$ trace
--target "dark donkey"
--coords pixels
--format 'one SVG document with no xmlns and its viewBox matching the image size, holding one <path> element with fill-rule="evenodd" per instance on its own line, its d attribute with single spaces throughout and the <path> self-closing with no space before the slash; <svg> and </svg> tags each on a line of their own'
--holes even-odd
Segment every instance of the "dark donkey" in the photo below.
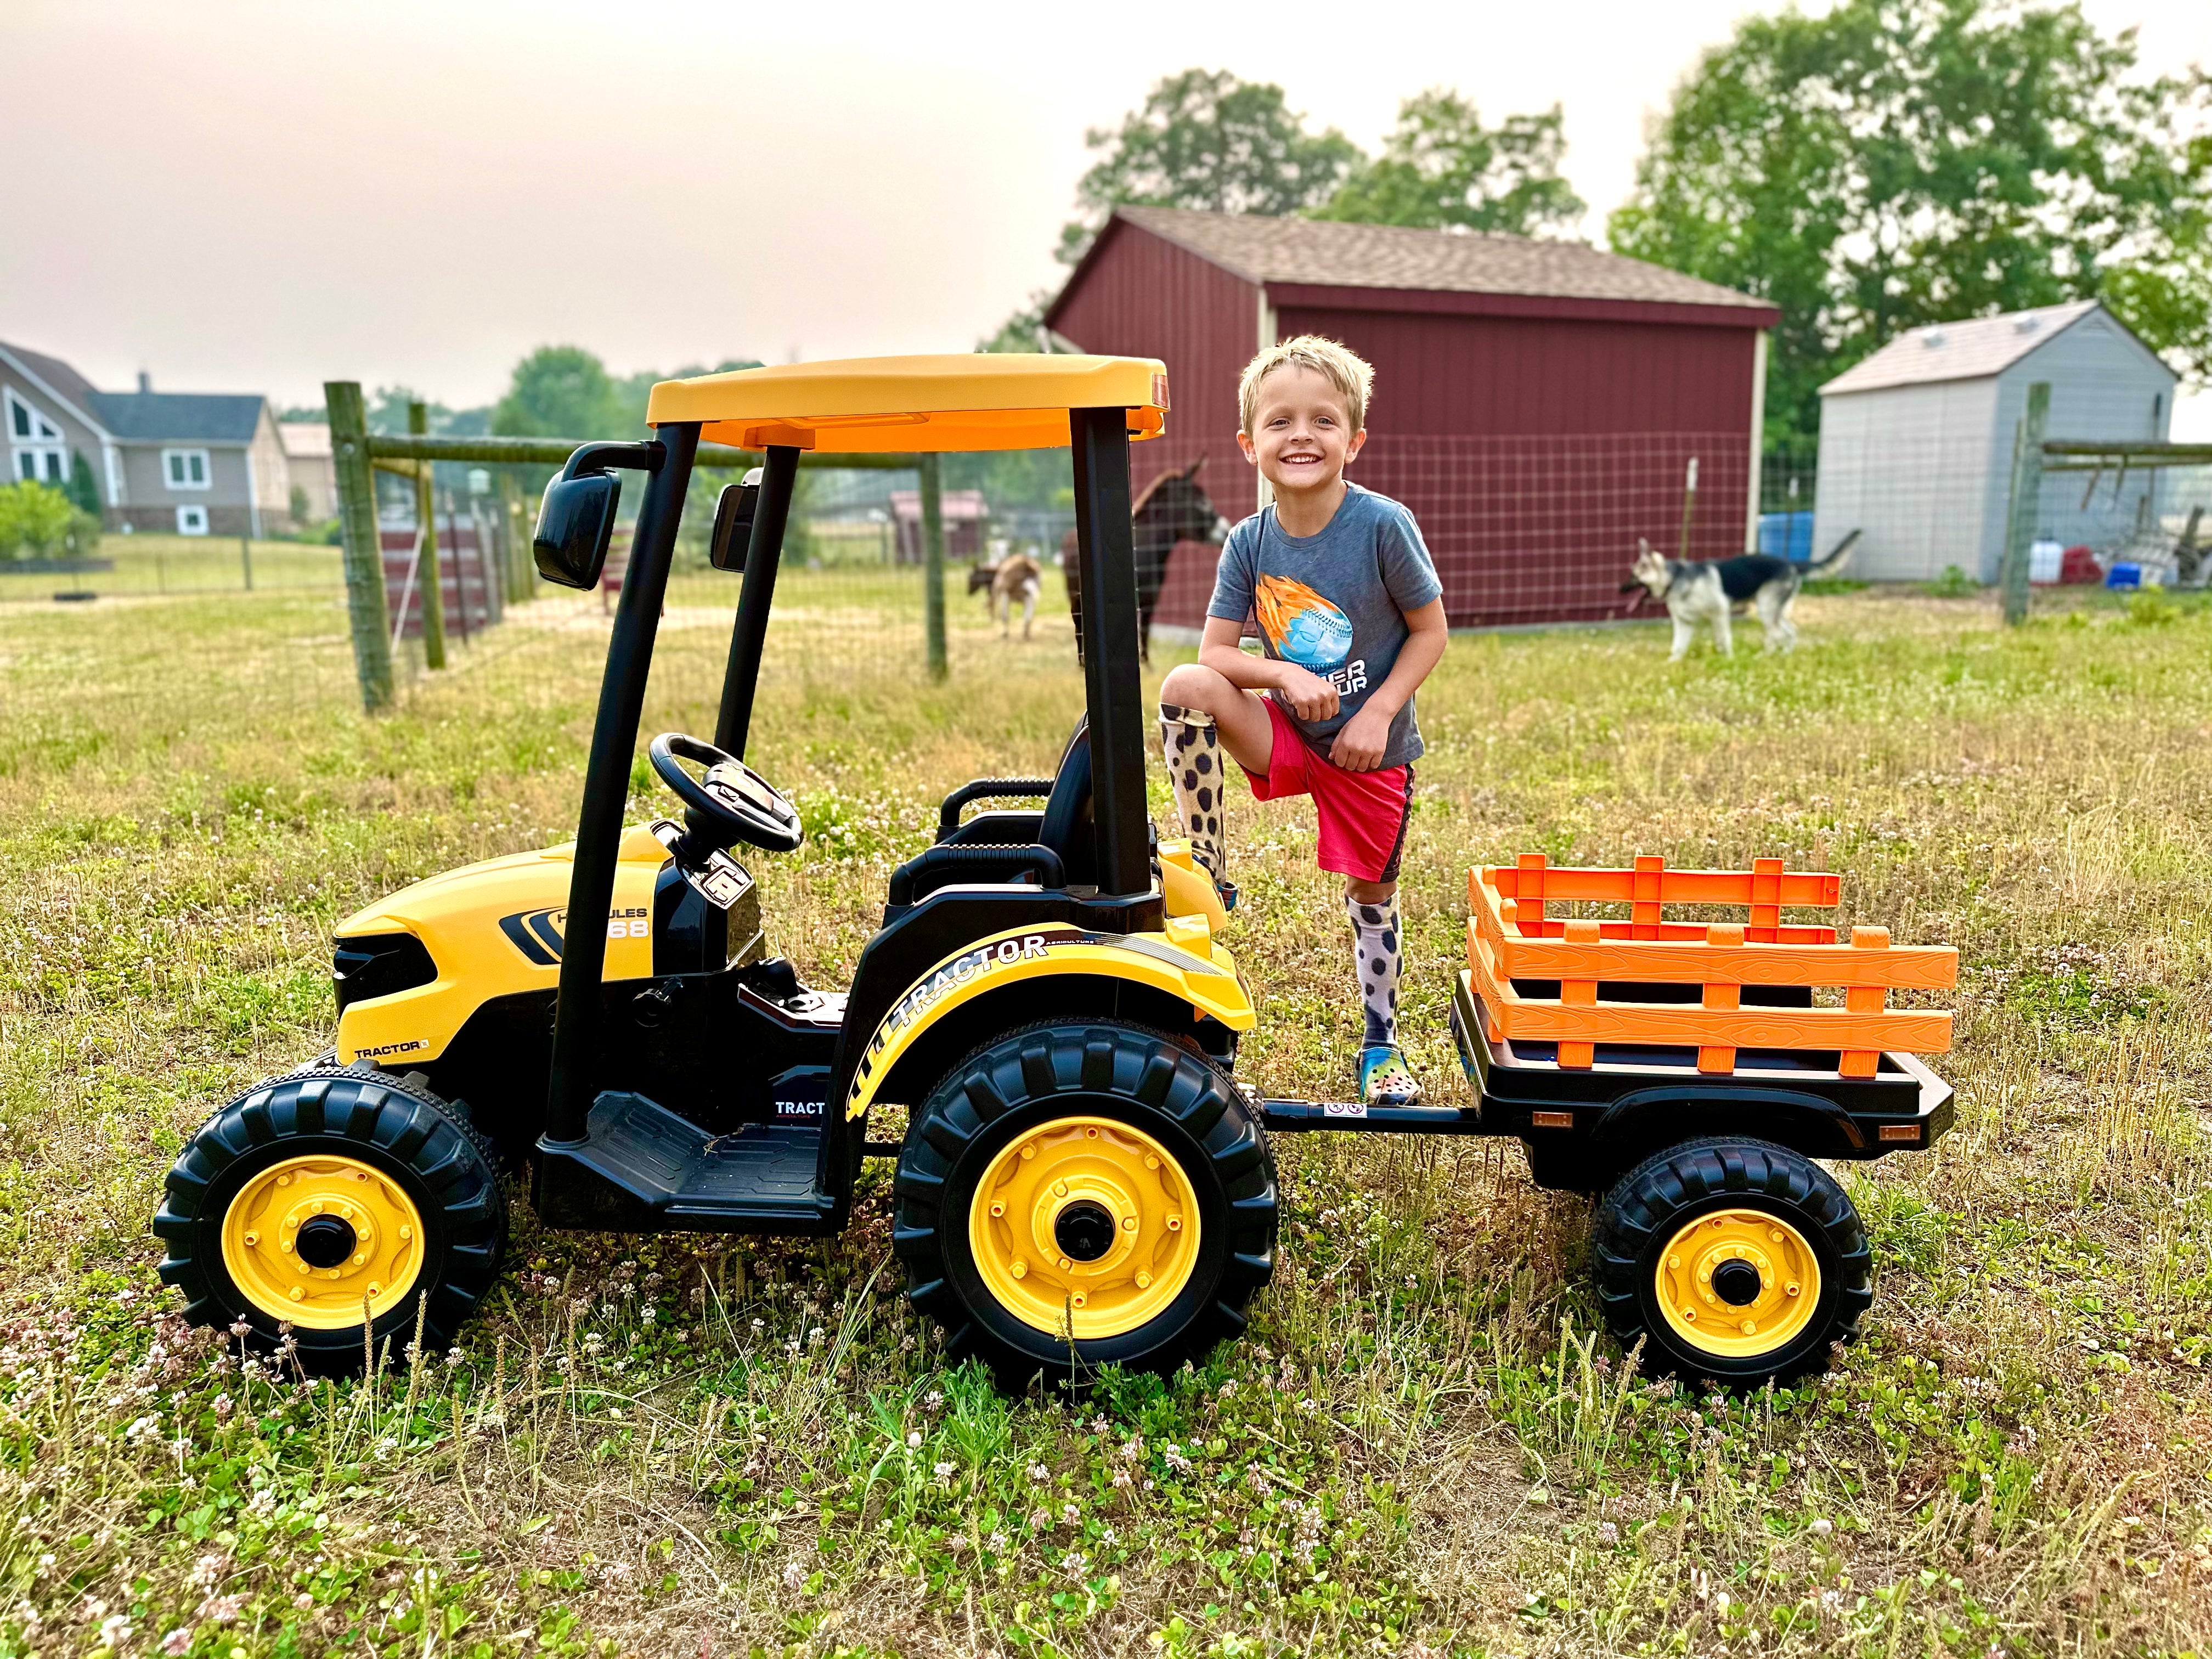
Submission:
<svg viewBox="0 0 2212 1659">
<path fill-rule="evenodd" d="M 1230 527 L 1197 479 L 1206 459 L 1202 455 L 1184 470 L 1163 473 L 1144 487 L 1133 501 L 1133 547 L 1139 617 L 1140 657 L 1149 664 L 1149 628 L 1159 598 L 1170 556 L 1176 542 L 1187 540 L 1221 544 Z M 1081 651 L 1081 591 L 1076 536 L 1071 530 L 1062 542 L 1062 567 L 1076 633 L 1079 658 Z"/>
</svg>

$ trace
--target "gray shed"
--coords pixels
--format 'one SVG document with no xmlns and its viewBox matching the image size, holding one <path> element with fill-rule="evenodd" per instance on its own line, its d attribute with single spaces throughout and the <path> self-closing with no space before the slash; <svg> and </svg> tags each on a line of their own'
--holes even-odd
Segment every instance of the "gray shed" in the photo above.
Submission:
<svg viewBox="0 0 2212 1659">
<path fill-rule="evenodd" d="M 2089 301 L 1913 329 L 1822 387 L 1814 546 L 1827 549 L 1854 528 L 1863 532 L 1848 574 L 1876 580 L 1933 580 L 1954 565 L 1984 583 L 1996 580 L 2003 549 L 2015 436 L 2031 382 L 2050 383 L 2049 439 L 2165 441 L 2179 376 L 2097 301 Z M 2121 485 L 2137 500 L 2095 505 L 2098 525 L 2110 526 L 2116 511 L 2148 526 L 2159 513 L 2157 474 L 2142 472 Z M 2048 495 L 2036 536 L 2068 544 L 2093 537 Z"/>
</svg>

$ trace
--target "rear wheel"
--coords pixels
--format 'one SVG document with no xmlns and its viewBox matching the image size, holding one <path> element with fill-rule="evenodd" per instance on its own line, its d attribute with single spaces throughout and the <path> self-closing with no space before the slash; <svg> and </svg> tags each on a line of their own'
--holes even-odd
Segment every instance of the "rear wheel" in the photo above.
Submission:
<svg viewBox="0 0 2212 1659">
<path fill-rule="evenodd" d="M 1808 1158 L 1777 1145 L 1747 1139 L 1713 1137 L 1665 1149 L 1623 1176 L 1597 1208 L 1593 1238 L 1599 1292 L 1608 1325 L 1625 1347 L 1643 1340 L 1646 1370 L 1712 1379 L 1742 1389 L 1790 1380 L 1825 1367 L 1832 1344 L 1852 1340 L 1872 1299 L 1871 1252 L 1854 1206 L 1832 1176 Z"/>
<path fill-rule="evenodd" d="M 1018 1388 L 1040 1371 L 1054 1380 L 1110 1364 L 1165 1372 L 1242 1331 L 1249 1297 L 1271 1278 L 1278 1212 L 1273 1166 L 1261 1129 L 1241 1095 L 1203 1056 L 1163 1034 L 1119 1024 L 1073 1022 L 1032 1026 L 980 1048 L 951 1071 L 912 1117 L 896 1177 L 896 1249 L 908 1269 L 910 1300 L 944 1327 L 954 1357 L 979 1356 L 1006 1383 Z"/>
<path fill-rule="evenodd" d="M 373 1342 L 414 1340 L 418 1320 L 426 1348 L 446 1346 L 495 1279 L 505 1241 L 505 1205 L 487 1143 L 435 1096 L 365 1067 L 308 1067 L 262 1085 L 222 1109 L 192 1138 L 170 1173 L 154 1230 L 169 1246 L 161 1275 L 184 1293 L 191 1322 L 226 1328 L 242 1320 L 256 1350 L 274 1352 L 288 1323 L 302 1366 L 324 1374 L 358 1369 L 364 1360 L 364 1325 Z"/>
</svg>

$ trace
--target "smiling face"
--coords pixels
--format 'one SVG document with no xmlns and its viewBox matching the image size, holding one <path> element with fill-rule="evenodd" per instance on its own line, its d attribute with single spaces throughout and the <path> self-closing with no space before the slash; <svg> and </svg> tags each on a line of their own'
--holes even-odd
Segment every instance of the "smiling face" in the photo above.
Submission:
<svg viewBox="0 0 2212 1659">
<path fill-rule="evenodd" d="M 1325 375 L 1302 364 L 1288 363 L 1269 373 L 1259 385 L 1249 429 L 1238 434 L 1240 447 L 1278 493 L 1298 494 L 1334 485 L 1364 442 L 1365 431 L 1352 427 L 1344 396 Z"/>
</svg>

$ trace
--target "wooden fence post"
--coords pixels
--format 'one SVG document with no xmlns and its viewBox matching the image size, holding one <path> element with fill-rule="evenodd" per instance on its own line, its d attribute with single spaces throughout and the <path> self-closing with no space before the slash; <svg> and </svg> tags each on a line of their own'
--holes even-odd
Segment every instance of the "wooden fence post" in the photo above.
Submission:
<svg viewBox="0 0 2212 1659">
<path fill-rule="evenodd" d="M 500 526 L 507 585 L 507 597 L 510 603 L 527 603 L 532 598 L 536 569 L 530 551 L 518 529 L 524 514 L 519 490 L 511 470 L 502 469 L 500 474 Z"/>
<path fill-rule="evenodd" d="M 441 671 L 447 665 L 441 576 L 432 489 L 433 463 L 418 459 L 415 464 L 416 510 L 421 532 L 421 566 L 417 580 L 422 617 L 422 635 L 426 667 Z M 409 405 L 409 428 L 411 434 L 428 435 L 427 405 L 415 401 Z"/>
<path fill-rule="evenodd" d="M 331 428 L 334 467 L 343 542 L 343 554 L 351 634 L 364 708 L 371 714 L 391 705 L 394 694 L 386 597 L 363 398 L 358 382 L 325 382 L 325 404 Z"/>
<path fill-rule="evenodd" d="M 936 453 L 927 453 L 919 457 L 921 526 L 924 561 L 924 607 L 927 671 L 933 679 L 943 680 L 948 673 L 944 583 L 945 549 L 942 508 L 941 459 Z"/>
<path fill-rule="evenodd" d="M 2048 381 L 2029 385 L 2026 412 L 2020 426 L 2012 482 L 2007 537 L 2001 577 L 2004 622 L 2015 626 L 2027 618 L 2030 604 L 2031 546 L 2035 537 L 2039 513 L 2043 456 L 2051 391 Z"/>
</svg>

